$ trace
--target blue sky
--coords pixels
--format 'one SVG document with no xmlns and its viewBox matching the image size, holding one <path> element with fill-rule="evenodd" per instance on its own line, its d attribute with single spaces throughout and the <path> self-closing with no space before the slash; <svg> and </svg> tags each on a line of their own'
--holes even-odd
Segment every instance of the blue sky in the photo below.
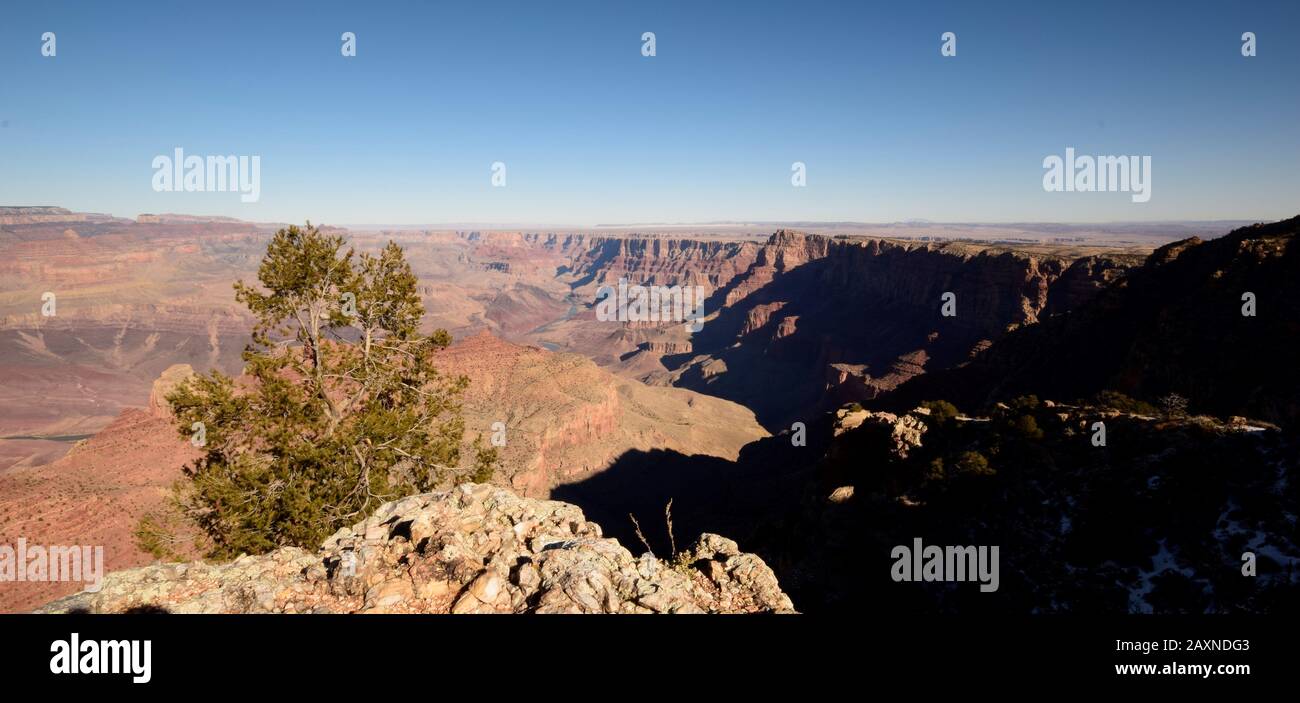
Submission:
<svg viewBox="0 0 1300 703">
<path fill-rule="evenodd" d="M 130 216 L 143 212 L 218 214 L 255 220 L 372 223 L 476 222 L 591 225 L 596 223 L 802 220 L 1077 221 L 1283 218 L 1300 212 L 1300 4 L 1293 0 L 1214 2 L 621 2 L 221 2 L 50 2 L 7 2 L 0 25 L 0 205 L 51 205 Z M 1152 156 L 1152 199 L 1134 204 L 1126 193 L 1048 193 L 1042 189 L 1043 159 L 1068 147 L 1082 154 L 1135 154 Z M 180 146 L 189 154 L 259 155 L 262 199 L 244 204 L 235 193 L 156 193 L 151 186 L 153 157 Z M 1255 31 L 1259 55 L 1242 58 L 1240 34 Z M 940 34 L 957 33 L 957 57 L 940 56 Z M 807 188 L 790 186 L 791 163 L 807 164 Z M 341 33 L 357 34 L 357 57 L 340 56 Z M 56 32 L 58 56 L 41 57 L 41 34 Z M 507 187 L 491 187 L 491 163 L 507 165 Z M 657 56 L 641 56 L 641 34 L 655 31 Z"/>
</svg>

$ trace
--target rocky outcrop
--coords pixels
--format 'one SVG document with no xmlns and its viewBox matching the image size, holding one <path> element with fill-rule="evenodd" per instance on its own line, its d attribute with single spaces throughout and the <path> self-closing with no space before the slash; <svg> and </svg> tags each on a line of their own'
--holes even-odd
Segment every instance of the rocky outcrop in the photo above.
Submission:
<svg viewBox="0 0 1300 703">
<path fill-rule="evenodd" d="M 877 429 L 888 437 L 887 452 L 891 458 L 906 459 L 910 451 L 922 445 L 922 438 L 928 427 L 921 418 L 929 414 L 927 409 L 918 407 L 910 414 L 898 415 L 887 412 L 877 412 L 861 409 L 847 408 L 836 411 L 836 422 L 834 426 L 834 436 L 838 437 L 843 434 L 867 426 Z"/>
<path fill-rule="evenodd" d="M 175 364 L 164 370 L 158 379 L 154 382 L 150 392 L 148 408 L 150 412 L 161 419 L 168 420 L 172 418 L 172 407 L 166 397 L 185 381 L 195 375 L 193 367 L 188 364 Z"/>
<path fill-rule="evenodd" d="M 157 608 L 180 613 L 736 613 L 793 612 L 793 606 L 764 562 L 723 537 L 706 534 L 669 564 L 648 553 L 636 558 L 614 539 L 603 538 L 600 526 L 587 521 L 579 508 L 565 503 L 524 499 L 506 490 L 483 484 L 464 484 L 447 492 L 417 495 L 381 506 L 371 517 L 328 538 L 317 552 L 290 547 L 217 565 L 199 562 L 158 565 L 109 574 L 98 593 L 84 592 L 46 605 L 37 612 L 54 613 L 76 611 L 111 613 Z"/>
<path fill-rule="evenodd" d="M 779 313 L 786 303 L 785 301 L 776 301 L 755 306 L 747 312 L 744 324 L 739 331 L 742 336 L 760 330 L 768 324 L 774 314 Z"/>
<path fill-rule="evenodd" d="M 692 350 L 692 346 L 689 341 L 647 341 L 638 345 L 638 349 L 641 350 L 659 354 L 689 354 Z"/>
</svg>

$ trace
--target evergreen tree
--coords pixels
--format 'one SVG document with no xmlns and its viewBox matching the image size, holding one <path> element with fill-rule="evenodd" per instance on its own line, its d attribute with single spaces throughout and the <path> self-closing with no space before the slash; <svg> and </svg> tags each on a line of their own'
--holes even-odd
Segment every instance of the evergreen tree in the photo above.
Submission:
<svg viewBox="0 0 1300 703">
<path fill-rule="evenodd" d="M 257 319 L 244 356 L 247 385 L 215 371 L 191 378 L 169 395 L 182 436 L 189 437 L 195 422 L 202 422 L 206 436 L 203 456 L 185 470 L 186 480 L 178 484 L 176 501 L 207 537 L 212 558 L 229 558 L 242 553 L 261 553 L 286 544 L 313 549 L 337 529 L 363 519 L 384 502 L 431 489 L 458 464 L 464 427 L 458 402 L 467 379 L 441 376 L 432 364 L 432 354 L 450 344 L 450 334 L 441 329 L 427 336 L 418 332 L 423 312 L 415 278 L 398 245 L 390 242 L 377 256 L 345 250 L 342 236 L 325 234 L 310 224 L 277 231 L 258 270 L 259 287 L 236 283 L 236 296 Z"/>
</svg>

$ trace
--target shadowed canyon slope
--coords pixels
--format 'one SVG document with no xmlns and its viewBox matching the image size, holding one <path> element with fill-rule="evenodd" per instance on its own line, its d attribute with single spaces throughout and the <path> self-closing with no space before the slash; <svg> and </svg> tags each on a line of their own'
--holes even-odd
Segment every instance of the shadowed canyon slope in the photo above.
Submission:
<svg viewBox="0 0 1300 703">
<path fill-rule="evenodd" d="M 969 363 L 918 377 L 866 404 L 893 412 L 851 406 L 812 418 L 802 447 L 789 430 L 746 446 L 737 462 L 691 462 L 667 452 L 627 458 L 607 471 L 557 492 L 626 537 L 633 530 L 614 519 L 625 512 L 654 516 L 670 497 L 679 538 L 700 531 L 725 533 L 764 558 L 803 611 L 875 609 L 897 612 L 1292 613 L 1300 587 L 1300 543 L 1294 530 L 1297 507 L 1294 472 L 1300 461 L 1293 416 L 1300 389 L 1290 355 L 1300 320 L 1295 300 L 1297 219 L 1237 230 L 1219 239 L 1171 244 L 1076 307 L 1004 335 Z M 927 544 L 998 545 L 1002 552 L 1001 589 L 989 596 L 969 585 L 935 584 L 904 589 L 888 578 L 891 548 L 918 537 Z M 1187 407 L 1156 405 L 1170 391 L 1185 395 Z M 1242 576 L 1246 553 L 1259 560 L 1257 574 Z M 926 404 L 939 399 L 956 401 L 960 411 Z M 661 528 L 648 532 L 653 545 L 669 539 Z M 1254 293 L 1255 315 L 1246 314 L 1245 292 Z"/>
<path fill-rule="evenodd" d="M 876 240 L 835 240 L 781 231 L 760 248 L 754 264 L 719 291 L 721 298 L 693 342 L 691 353 L 665 357 L 674 384 L 726 397 L 752 408 L 771 430 L 847 402 L 868 400 L 918 374 L 960 363 L 1007 331 L 1080 304 L 1121 274 L 1132 256 L 1112 253 L 1070 259 L 1050 254 L 1028 254 L 1002 248 L 959 244 L 921 244 Z M 955 315 L 943 316 L 944 295 L 951 293 Z M 775 379 L 774 383 L 754 384 L 756 377 Z"/>
<path fill-rule="evenodd" d="M 1085 398 L 1107 389 L 1152 400 L 1174 392 L 1186 398 L 1191 412 L 1221 415 L 1244 415 L 1294 427 L 1300 416 L 1300 370 L 1292 359 L 1300 341 L 1300 222 L 1300 218 L 1243 228 L 1209 242 L 1194 238 L 1161 247 L 1121 282 L 1072 312 L 1015 332 L 965 367 L 920 378 L 900 388 L 891 404 L 897 408 L 925 398 L 942 397 L 970 406 L 1030 393 L 1056 398 Z"/>
</svg>

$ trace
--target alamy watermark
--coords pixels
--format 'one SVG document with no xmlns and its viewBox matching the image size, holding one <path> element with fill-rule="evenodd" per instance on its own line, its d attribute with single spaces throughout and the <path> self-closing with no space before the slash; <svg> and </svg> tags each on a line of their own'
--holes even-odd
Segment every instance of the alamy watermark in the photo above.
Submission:
<svg viewBox="0 0 1300 703">
<path fill-rule="evenodd" d="M 257 202 L 260 198 L 260 156 L 211 155 L 204 157 L 194 155 L 186 156 L 182 148 L 176 147 L 173 156 L 161 155 L 155 156 L 151 164 L 154 171 L 152 185 L 154 192 L 239 192 L 241 201 L 245 203 Z"/>
<path fill-rule="evenodd" d="M 898 545 L 892 549 L 891 556 L 895 561 L 891 569 L 891 578 L 896 582 L 978 582 L 980 592 L 993 592 L 999 590 L 999 546 L 923 546 L 921 538 L 915 538 L 912 546 Z"/>
<path fill-rule="evenodd" d="M 104 570 L 104 546 L 86 546 L 30 545 L 25 538 L 18 538 L 16 545 L 0 544 L 0 582 L 82 582 L 86 584 L 84 591 L 95 593 L 101 589 Z"/>
<path fill-rule="evenodd" d="M 83 674 L 131 675 L 133 683 L 148 683 L 151 679 L 151 640 L 100 640 L 88 639 L 82 640 L 79 633 L 73 631 L 67 639 L 54 640 L 50 646 L 51 657 L 49 667 L 52 674 Z"/>
<path fill-rule="evenodd" d="M 697 332 L 703 328 L 705 289 L 701 286 L 628 285 L 626 278 L 620 278 L 617 287 L 603 286 L 597 290 L 596 317 L 600 321 L 639 322 L 683 322 L 690 331 Z"/>
<path fill-rule="evenodd" d="M 1054 154 L 1046 156 L 1042 163 L 1044 170 L 1043 189 L 1050 192 L 1132 192 L 1131 201 L 1137 203 L 1147 203 L 1151 197 L 1151 155 L 1107 156 L 1076 155 L 1073 146 L 1065 150 L 1064 158 Z"/>
</svg>

